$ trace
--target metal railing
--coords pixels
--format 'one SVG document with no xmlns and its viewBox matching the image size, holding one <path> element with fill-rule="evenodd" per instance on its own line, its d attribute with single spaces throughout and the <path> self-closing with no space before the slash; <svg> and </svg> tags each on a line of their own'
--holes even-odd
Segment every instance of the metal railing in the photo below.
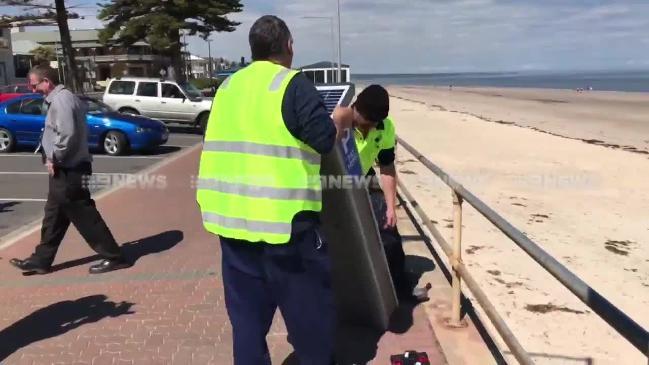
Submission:
<svg viewBox="0 0 649 365">
<path fill-rule="evenodd" d="M 462 226 L 462 205 L 464 200 L 521 248 L 542 267 L 553 276 L 645 356 L 649 359 L 649 332 L 628 316 L 559 262 L 483 202 L 401 138 L 397 137 L 398 142 L 418 160 L 452 189 L 454 218 L 453 223 L 453 248 L 449 245 L 401 181 L 398 182 L 400 190 L 406 198 L 406 203 L 410 209 L 416 211 L 422 220 L 421 224 L 427 228 L 449 259 L 452 267 L 452 304 L 450 317 L 446 323 L 450 326 L 462 326 L 461 313 L 461 284 L 463 280 L 478 302 L 513 355 L 521 364 L 530 365 L 534 363 L 530 355 L 526 352 L 476 281 L 471 275 L 462 261 L 461 252 Z"/>
</svg>

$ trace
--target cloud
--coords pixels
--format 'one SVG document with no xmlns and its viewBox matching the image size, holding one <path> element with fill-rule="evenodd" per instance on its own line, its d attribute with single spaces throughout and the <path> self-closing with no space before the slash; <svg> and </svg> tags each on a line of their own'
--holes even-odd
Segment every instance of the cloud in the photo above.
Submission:
<svg viewBox="0 0 649 365">
<path fill-rule="evenodd" d="M 343 62 L 351 64 L 353 73 L 460 71 L 499 71 L 545 69 L 591 69 L 622 68 L 645 64 L 649 57 L 648 41 L 649 27 L 649 1 L 643 0 L 418 0 L 340 0 L 341 6 L 342 54 Z M 235 32 L 212 34 L 211 54 L 238 61 L 241 56 L 250 57 L 247 35 L 251 24 L 262 14 L 276 14 L 286 21 L 293 33 L 296 53 L 295 66 L 330 59 L 338 47 L 332 47 L 330 24 L 327 19 L 304 19 L 311 16 L 336 18 L 336 0 L 243 0 L 244 13 L 233 14 L 231 18 L 242 23 Z M 71 27 L 95 27 L 101 25 L 92 15 L 96 8 L 79 9 L 89 15 L 86 19 L 71 21 Z M 208 56 L 207 43 L 197 37 L 187 37 L 191 53 Z M 87 0 L 77 0 L 76 5 L 92 6 Z"/>
</svg>

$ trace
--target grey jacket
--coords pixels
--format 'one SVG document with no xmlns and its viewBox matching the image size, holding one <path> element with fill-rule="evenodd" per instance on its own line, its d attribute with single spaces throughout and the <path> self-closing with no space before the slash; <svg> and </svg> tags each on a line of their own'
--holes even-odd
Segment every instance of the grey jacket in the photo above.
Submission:
<svg viewBox="0 0 649 365">
<path fill-rule="evenodd" d="M 47 107 L 47 114 L 42 139 L 42 147 L 47 159 L 52 160 L 56 166 L 67 168 L 77 167 L 80 163 L 93 161 L 88 146 L 88 134 L 86 118 L 87 107 L 85 103 L 62 85 L 58 85 L 45 99 Z"/>
</svg>

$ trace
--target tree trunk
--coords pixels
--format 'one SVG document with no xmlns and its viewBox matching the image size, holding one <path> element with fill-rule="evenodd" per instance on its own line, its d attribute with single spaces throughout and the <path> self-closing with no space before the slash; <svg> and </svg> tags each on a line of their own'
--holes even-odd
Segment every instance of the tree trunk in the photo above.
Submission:
<svg viewBox="0 0 649 365">
<path fill-rule="evenodd" d="M 170 57 L 175 76 L 177 82 L 182 82 L 186 81 L 186 73 L 184 61 L 184 58 L 182 54 L 182 48 L 181 44 L 180 35 L 178 31 L 169 33 L 169 38 L 172 42 L 173 45 L 169 51 L 168 56 Z"/>
<path fill-rule="evenodd" d="M 67 86 L 71 88 L 74 93 L 83 91 L 79 79 L 75 58 L 75 54 L 72 45 L 71 37 L 68 25 L 68 18 L 64 0 L 55 0 L 56 8 L 56 16 L 60 34 L 63 53 L 63 58 L 65 65 L 64 71 L 66 75 Z"/>
</svg>

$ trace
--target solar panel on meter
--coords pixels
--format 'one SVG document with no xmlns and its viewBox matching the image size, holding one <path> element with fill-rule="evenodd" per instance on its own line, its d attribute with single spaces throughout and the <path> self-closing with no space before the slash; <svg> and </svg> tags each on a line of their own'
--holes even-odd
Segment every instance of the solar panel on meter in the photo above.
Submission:
<svg viewBox="0 0 649 365">
<path fill-rule="evenodd" d="M 335 106 L 340 104 L 345 105 L 350 103 L 354 93 L 353 85 L 320 85 L 316 87 L 324 101 L 328 111 L 331 113 L 335 107 Z"/>
<path fill-rule="evenodd" d="M 371 207 L 367 189 L 362 185 L 343 186 L 327 184 L 323 187 L 323 201 L 322 218 L 324 233 L 328 242 L 332 264 L 333 285 L 335 293 L 339 319 L 345 323 L 371 327 L 383 331 L 387 329 L 390 316 L 397 305 L 397 300 Z M 360 176 L 361 170 L 353 134 L 348 129 L 346 138 L 339 142 L 331 153 L 323 157 L 321 175 L 325 177 L 324 181 L 343 181 L 336 178 L 352 175 Z M 337 104 L 346 106 L 350 104 L 354 94 L 354 84 L 341 84 L 339 85 L 320 85 L 316 86 L 331 113 Z"/>
</svg>

